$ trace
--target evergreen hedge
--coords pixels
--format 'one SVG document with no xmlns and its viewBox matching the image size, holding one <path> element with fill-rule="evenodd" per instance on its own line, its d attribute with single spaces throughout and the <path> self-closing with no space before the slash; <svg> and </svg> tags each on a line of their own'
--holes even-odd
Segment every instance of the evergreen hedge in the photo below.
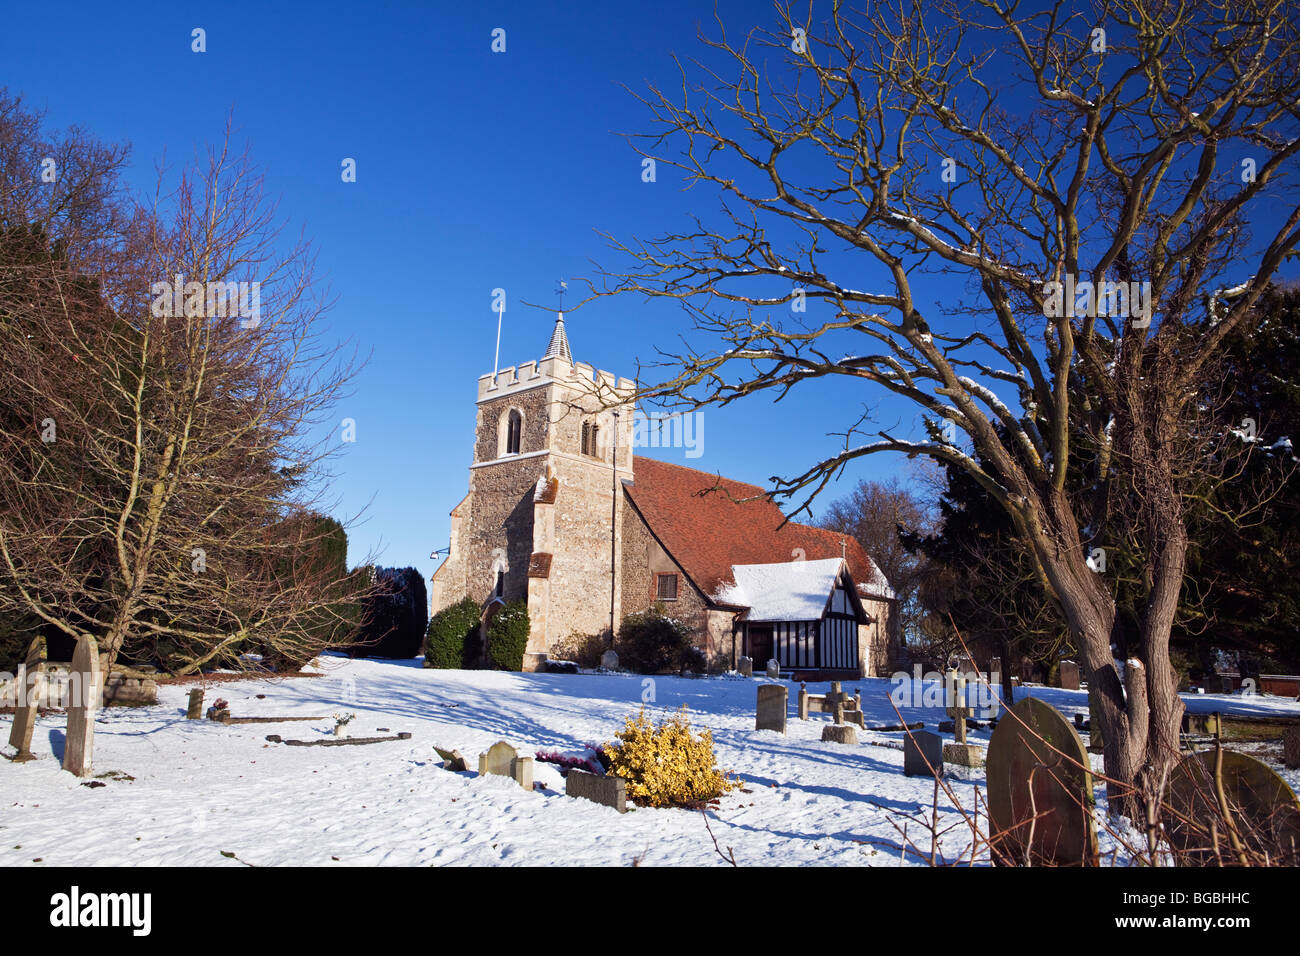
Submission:
<svg viewBox="0 0 1300 956">
<path fill-rule="evenodd" d="M 475 601 L 468 597 L 443 609 L 432 616 L 428 624 L 425 649 L 426 660 L 433 668 L 460 669 L 475 666 L 470 657 L 478 648 L 478 628 L 480 621 L 480 607 Z"/>
<path fill-rule="evenodd" d="M 513 601 L 508 603 L 492 618 L 488 628 L 488 641 L 489 655 L 492 665 L 498 669 L 517 671 L 521 670 L 530 630 L 530 624 L 526 601 Z"/>
</svg>

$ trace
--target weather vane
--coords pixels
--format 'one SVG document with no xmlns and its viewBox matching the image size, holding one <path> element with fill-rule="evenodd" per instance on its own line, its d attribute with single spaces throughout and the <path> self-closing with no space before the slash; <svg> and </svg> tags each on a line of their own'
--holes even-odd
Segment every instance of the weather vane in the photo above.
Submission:
<svg viewBox="0 0 1300 956">
<path fill-rule="evenodd" d="M 559 311 L 563 313 L 563 300 L 567 287 L 567 283 L 561 278 L 557 280 L 558 282 L 558 287 L 555 291 L 559 299 Z"/>
</svg>

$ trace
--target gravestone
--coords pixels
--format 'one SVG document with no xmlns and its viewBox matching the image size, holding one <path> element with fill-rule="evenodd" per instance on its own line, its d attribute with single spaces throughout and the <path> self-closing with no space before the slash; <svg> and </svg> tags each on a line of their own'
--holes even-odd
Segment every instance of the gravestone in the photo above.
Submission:
<svg viewBox="0 0 1300 956">
<path fill-rule="evenodd" d="M 780 679 L 780 663 L 774 658 L 768 661 L 766 665 L 766 676 L 773 679 Z"/>
<path fill-rule="evenodd" d="M 924 776 L 932 776 L 941 774 L 943 769 L 943 750 L 941 738 L 936 734 L 925 731 L 915 731 L 904 737 L 904 775 L 909 776 L 917 775 Z"/>
<path fill-rule="evenodd" d="M 992 836 L 998 851 L 994 861 L 1022 865 L 1027 859 L 1034 864 L 1061 865 L 1096 865 L 1097 845 L 1092 813 L 1094 803 L 1089 759 L 1078 733 L 1062 715 L 1041 700 L 1027 697 L 1010 709 L 995 729 L 987 752 L 987 785 Z"/>
<path fill-rule="evenodd" d="M 93 637 L 83 636 L 78 641 L 71 666 L 69 687 L 71 699 L 69 703 L 63 769 L 79 777 L 90 776 L 93 758 L 94 717 L 101 700 L 102 688 L 100 680 L 101 668 L 97 645 Z"/>
<path fill-rule="evenodd" d="M 1300 769 L 1300 727 L 1292 727 L 1285 732 L 1283 739 L 1283 756 L 1286 767 L 1290 769 Z"/>
<path fill-rule="evenodd" d="M 196 720 L 201 719 L 203 712 L 203 705 L 205 694 L 204 688 L 197 688 L 189 691 L 186 719 L 191 720 Z"/>
<path fill-rule="evenodd" d="M 464 772 L 469 770 L 466 759 L 457 749 L 445 750 L 436 746 L 435 750 L 443 760 L 443 768 L 449 771 L 456 772 Z"/>
<path fill-rule="evenodd" d="M 755 730 L 773 730 L 785 735 L 788 706 L 788 688 L 782 684 L 762 684 L 757 689 Z"/>
<path fill-rule="evenodd" d="M 1061 688 L 1076 691 L 1080 689 L 1081 679 L 1080 667 L 1075 661 L 1064 660 L 1060 662 L 1058 670 Z"/>
<path fill-rule="evenodd" d="M 854 745 L 858 743 L 855 726 L 846 724 L 830 724 L 824 726 L 821 738 L 823 742 L 831 742 Z"/>
<path fill-rule="evenodd" d="M 1165 830 L 1171 845 L 1176 849 L 1175 860 L 1180 866 L 1211 866 L 1234 865 L 1239 859 L 1230 843 L 1233 830 L 1245 849 L 1258 856 L 1267 853 L 1273 866 L 1294 866 L 1300 863 L 1300 805 L 1290 787 L 1268 766 L 1247 754 L 1221 750 L 1223 794 L 1232 820 L 1225 820 L 1215 784 L 1216 750 L 1208 750 L 1184 757 L 1170 774 L 1166 802 Z"/>
<path fill-rule="evenodd" d="M 1182 729 L 1183 733 L 1219 737 L 1222 729 L 1221 713 L 1216 712 L 1208 714 L 1200 714 L 1184 713 L 1183 718 L 1183 724 Z"/>
<path fill-rule="evenodd" d="M 840 681 L 832 681 L 830 685 L 830 691 L 824 696 L 825 706 L 825 712 L 834 713 L 837 706 L 842 706 L 849 697 L 842 691 L 842 685 Z"/>
<path fill-rule="evenodd" d="M 610 649 L 605 651 L 601 657 L 601 667 L 606 670 L 613 671 L 618 670 L 619 666 L 619 658 L 617 654 L 614 650 Z"/>
<path fill-rule="evenodd" d="M 46 643 L 44 637 L 36 637 L 29 645 L 24 664 L 24 675 L 15 688 L 19 698 L 15 700 L 15 713 L 9 743 L 19 750 L 14 762 L 25 762 L 35 758 L 30 749 L 35 723 L 38 713 L 47 654 Z"/>
<path fill-rule="evenodd" d="M 594 774 L 574 768 L 569 770 L 566 779 L 566 795 L 583 798 L 615 809 L 620 813 L 627 813 L 626 798 L 626 781 L 623 777 Z"/>
<path fill-rule="evenodd" d="M 510 777 L 526 790 L 533 791 L 533 758 L 529 756 L 520 756 L 515 748 L 504 741 L 500 741 L 479 755 L 479 775 L 498 775 Z"/>
<path fill-rule="evenodd" d="M 737 669 L 740 674 L 745 677 L 752 677 L 753 663 L 751 658 L 743 656 L 738 659 Z"/>
</svg>

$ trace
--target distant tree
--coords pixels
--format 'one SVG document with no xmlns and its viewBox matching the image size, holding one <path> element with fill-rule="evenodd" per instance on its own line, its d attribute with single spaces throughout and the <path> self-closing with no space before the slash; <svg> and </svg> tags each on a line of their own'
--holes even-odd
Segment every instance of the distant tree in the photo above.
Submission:
<svg viewBox="0 0 1300 956">
<path fill-rule="evenodd" d="M 909 550 L 904 543 L 903 534 L 924 535 L 931 530 L 934 522 L 930 511 L 919 497 L 895 478 L 886 482 L 860 481 L 855 489 L 846 496 L 830 503 L 819 524 L 823 527 L 854 537 L 889 581 L 898 598 L 904 640 L 915 640 L 923 611 L 918 602 L 918 590 L 926 572 L 924 553 Z"/>
</svg>

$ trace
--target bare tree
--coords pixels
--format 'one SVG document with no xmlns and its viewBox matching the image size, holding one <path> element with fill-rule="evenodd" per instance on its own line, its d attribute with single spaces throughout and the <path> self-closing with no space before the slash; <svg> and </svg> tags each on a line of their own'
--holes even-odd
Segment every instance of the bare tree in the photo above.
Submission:
<svg viewBox="0 0 1300 956">
<path fill-rule="evenodd" d="M 865 441 L 866 418 L 846 429 L 844 450 L 775 485 L 780 494 L 813 496 L 851 460 L 885 451 L 928 456 L 966 468 L 1009 514 L 1040 582 L 1060 603 L 1087 672 L 1105 733 L 1107 774 L 1152 794 L 1177 753 L 1181 705 L 1169 656 L 1170 627 L 1183 583 L 1187 542 L 1180 483 L 1188 479 L 1180 446 L 1198 378 L 1231 332 L 1250 326 L 1256 299 L 1300 239 L 1300 206 L 1283 173 L 1296 171 L 1300 41 L 1290 5 L 1280 0 L 1212 0 L 1194 5 L 1151 0 L 1036 6 L 983 2 L 877 3 L 861 15 L 836 2 L 825 21 L 778 6 L 776 25 L 733 43 L 720 22 L 698 81 L 685 64 L 677 98 L 653 88 L 643 99 L 660 127 L 641 142 L 643 154 L 680 169 L 691 187 L 711 186 L 721 198 L 718 220 L 652 241 L 615 244 L 631 265 L 605 269 L 595 291 L 675 298 L 691 312 L 708 342 L 691 342 L 651 394 L 691 406 L 728 403 L 766 391 L 778 394 L 828 376 L 849 376 L 910 401 L 930 417 L 930 434 L 916 438 L 884 427 Z M 1140 543 L 1147 596 L 1135 626 L 1117 617 L 1111 586 L 1087 558 L 1113 532 Z M 932 310 L 922 301 L 936 272 L 965 280 L 963 297 Z M 1088 524 L 1095 497 L 1129 501 L 1123 529 Z M 1093 486 L 1074 494 L 1065 481 L 1071 457 L 1083 453 L 1093 461 Z M 1122 681 L 1111 645 L 1129 649 Z M 776 312 L 807 303 L 808 315 Z"/>
<path fill-rule="evenodd" d="M 282 250 L 274 213 L 246 156 L 231 155 L 224 144 L 145 210 L 119 202 L 108 219 L 123 226 L 115 237 L 90 222 L 93 238 L 55 236 L 14 225 L 0 253 L 0 390 L 5 408 L 0 421 L 0 602 L 71 636 L 95 635 L 110 664 L 121 653 L 166 660 L 181 673 L 257 651 L 299 662 L 350 636 L 355 586 L 335 563 L 320 559 L 331 527 L 314 516 L 324 490 L 325 465 L 340 432 L 322 430 L 351 373 L 337 346 L 320 340 L 318 321 L 324 308 L 312 274 L 310 249 L 301 242 Z"/>
<path fill-rule="evenodd" d="M 925 556 L 904 546 L 903 534 L 926 535 L 933 531 L 933 516 L 918 497 L 896 478 L 881 482 L 863 480 L 845 497 L 831 502 L 819 522 L 821 526 L 853 536 L 889 581 L 897 597 L 905 640 L 915 638 L 922 612 L 918 602 L 918 587 L 925 574 Z"/>
</svg>

